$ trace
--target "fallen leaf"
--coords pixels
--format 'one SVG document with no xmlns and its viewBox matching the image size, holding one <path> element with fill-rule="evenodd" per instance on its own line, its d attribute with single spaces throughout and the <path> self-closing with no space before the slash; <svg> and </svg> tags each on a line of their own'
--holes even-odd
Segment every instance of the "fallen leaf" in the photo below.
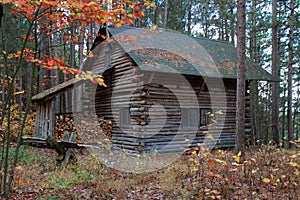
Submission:
<svg viewBox="0 0 300 200">
<path fill-rule="evenodd" d="M 261 180 L 265 183 L 270 183 L 270 179 L 268 178 L 263 178 L 263 180 Z"/>
<path fill-rule="evenodd" d="M 208 163 L 211 168 L 215 168 L 216 166 L 216 162 L 213 160 L 208 160 Z"/>
</svg>

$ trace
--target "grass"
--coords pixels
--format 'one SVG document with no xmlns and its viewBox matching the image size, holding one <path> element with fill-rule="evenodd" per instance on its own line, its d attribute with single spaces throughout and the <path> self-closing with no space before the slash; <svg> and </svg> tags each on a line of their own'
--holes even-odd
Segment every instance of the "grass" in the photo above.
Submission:
<svg viewBox="0 0 300 200">
<path fill-rule="evenodd" d="M 295 199 L 300 198 L 300 153 L 299 149 L 289 150 L 281 149 L 277 149 L 273 147 L 263 147 L 259 149 L 249 149 L 244 158 L 234 156 L 232 151 L 228 150 L 224 151 L 219 150 L 211 151 L 201 150 L 193 152 L 192 155 L 184 156 L 162 169 L 153 172 L 143 173 L 127 173 L 118 171 L 110 168 L 100 162 L 96 159 L 91 154 L 79 155 L 77 164 L 73 165 L 69 165 L 65 168 L 57 167 L 55 163 L 55 157 L 56 153 L 50 150 L 23 147 L 21 157 L 14 184 L 14 193 L 12 197 L 22 199 L 150 199 L 148 198 L 157 199 Z"/>
</svg>

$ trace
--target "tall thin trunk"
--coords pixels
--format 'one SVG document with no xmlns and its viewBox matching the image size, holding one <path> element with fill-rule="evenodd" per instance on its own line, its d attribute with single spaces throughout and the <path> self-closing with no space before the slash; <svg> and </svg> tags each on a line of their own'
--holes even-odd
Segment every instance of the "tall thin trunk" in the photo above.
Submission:
<svg viewBox="0 0 300 200">
<path fill-rule="evenodd" d="M 50 54 L 52 57 L 56 57 L 54 56 L 58 55 L 58 41 L 57 34 L 55 34 L 51 37 L 49 37 L 50 50 Z M 55 70 L 53 70 L 50 72 L 52 76 L 51 79 L 51 87 L 55 86 L 59 84 L 59 78 L 58 80 L 59 73 L 57 69 Z M 54 107 L 53 112 L 57 113 L 58 111 L 59 113 L 60 105 L 60 99 L 57 97 L 56 96 L 54 103 Z"/>
<path fill-rule="evenodd" d="M 159 24 L 157 23 L 158 13 L 158 6 L 157 6 L 152 9 L 154 9 L 153 13 L 154 11 L 153 18 L 153 24 L 155 25 Z M 158 5 L 158 1 L 157 0 L 155 1 L 156 5 Z"/>
<path fill-rule="evenodd" d="M 168 0 L 165 0 L 164 9 L 164 15 L 163 28 L 166 28 L 168 19 Z"/>
<path fill-rule="evenodd" d="M 234 45 L 235 41 L 234 40 L 235 36 L 235 32 L 234 23 L 235 25 L 234 18 L 234 13 L 233 11 L 234 7 L 233 2 L 230 2 L 230 8 L 229 10 L 231 18 L 230 19 L 230 31 L 231 43 L 233 43 Z"/>
<path fill-rule="evenodd" d="M 255 144 L 260 140 L 257 129 L 258 124 L 257 121 L 258 100 L 258 83 L 256 80 L 252 80 L 250 85 L 250 89 L 251 109 L 251 131 L 253 144 L 257 145 Z M 257 61 L 257 39 L 256 34 L 257 36 L 256 25 L 256 0 L 252 0 L 252 10 L 251 21 L 250 50 L 250 58 L 253 60 Z"/>
<path fill-rule="evenodd" d="M 289 142 L 294 140 L 294 132 L 293 115 L 293 111 L 292 99 L 293 93 L 292 89 L 293 75 L 293 42 L 294 36 L 293 38 L 294 26 L 294 0 L 290 0 L 290 11 L 289 24 L 290 28 L 289 33 L 289 52 L 288 71 L 288 107 L 287 111 L 288 119 L 288 133 L 289 147 L 290 149 L 292 147 L 292 143 Z"/>
<path fill-rule="evenodd" d="M 272 51 L 272 72 L 273 76 L 278 78 L 279 76 L 278 72 L 279 68 L 278 63 L 278 33 L 277 12 L 277 0 L 272 0 Z M 279 145 L 280 141 L 279 133 L 279 129 L 278 125 L 279 121 L 279 83 L 277 82 L 273 82 L 272 87 L 272 128 L 273 142 L 278 145 Z"/>
<path fill-rule="evenodd" d="M 188 23 L 187 24 L 188 34 L 191 34 L 191 30 L 192 16 L 192 0 L 189 0 L 188 9 Z"/>
<path fill-rule="evenodd" d="M 225 8 L 223 7 L 226 6 L 222 3 L 225 3 L 221 0 L 220 2 L 219 9 L 219 18 L 220 16 L 219 23 L 219 38 L 220 40 L 224 40 L 224 17 L 223 13 Z"/>
<path fill-rule="evenodd" d="M 204 37 L 207 38 L 208 38 L 208 32 L 209 24 L 207 15 L 209 14 L 207 14 L 209 7 L 209 3 L 208 0 L 205 4 L 205 7 L 203 11 L 202 12 L 202 13 L 204 17 Z"/>
<path fill-rule="evenodd" d="M 225 33 L 224 39 L 227 41 L 229 41 L 229 29 L 228 31 L 229 27 L 227 27 L 228 19 L 229 19 L 227 14 L 226 16 L 225 14 L 224 25 L 223 23 L 224 29 L 224 35 Z M 227 4 L 225 6 L 227 12 L 228 8 L 228 5 Z"/>
<path fill-rule="evenodd" d="M 75 44 L 72 42 L 70 42 L 70 52 L 69 63 L 72 68 L 76 68 L 75 51 Z M 66 102 L 66 112 L 70 112 L 73 110 L 70 110 L 71 108 L 72 101 L 70 92 L 66 92 L 65 94 Z M 71 36 L 74 36 L 76 33 L 76 29 L 77 28 L 73 27 L 71 29 Z M 70 78 L 69 76 L 68 78 Z"/>
<path fill-rule="evenodd" d="M 62 45 L 60 49 L 60 53 L 63 58 L 66 54 L 65 52 L 66 50 L 66 43 L 64 43 L 64 35 L 62 31 L 60 34 L 61 40 L 60 42 Z M 60 112 L 64 112 L 66 110 L 65 99 L 65 95 L 60 95 L 60 103 L 59 108 Z M 63 73 L 59 74 L 61 75 L 60 78 L 59 82 L 64 82 L 66 79 L 66 75 Z"/>
<path fill-rule="evenodd" d="M 81 32 L 83 33 L 79 33 L 79 42 L 78 40 L 79 44 L 79 48 L 78 51 L 79 49 L 78 55 L 79 53 L 78 60 L 78 64 L 79 68 L 80 66 L 83 62 L 84 54 L 83 56 L 84 46 L 84 31 Z"/>
<path fill-rule="evenodd" d="M 285 98 L 284 99 L 283 97 L 282 108 L 282 118 L 281 129 L 281 133 L 282 147 L 284 147 L 285 143 L 284 139 L 285 137 L 285 132 L 286 126 L 285 128 L 286 123 L 285 125 L 286 115 L 286 103 Z M 284 87 L 283 90 L 283 94 L 284 98 L 286 95 L 286 87 Z"/>
<path fill-rule="evenodd" d="M 245 4 L 245 0 L 238 0 L 237 11 L 237 17 L 238 15 L 237 22 L 238 29 L 237 42 L 237 66 L 238 70 L 237 77 L 237 97 L 236 118 L 237 116 L 236 122 L 237 120 L 236 129 L 236 140 L 235 151 L 236 153 L 241 151 L 242 153 L 245 149 L 245 75 L 246 67 L 245 69 L 246 51 L 246 47 L 245 43 L 246 37 L 246 21 Z"/>
</svg>

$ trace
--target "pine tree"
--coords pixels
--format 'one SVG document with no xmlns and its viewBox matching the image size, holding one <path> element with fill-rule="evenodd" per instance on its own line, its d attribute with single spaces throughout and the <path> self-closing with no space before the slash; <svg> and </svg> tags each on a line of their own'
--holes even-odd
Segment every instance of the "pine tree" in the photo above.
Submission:
<svg viewBox="0 0 300 200">
<path fill-rule="evenodd" d="M 236 141 L 235 152 L 237 153 L 241 151 L 242 153 L 245 149 L 245 94 L 245 73 L 246 47 L 245 40 L 246 42 L 246 27 L 245 0 L 238 0 L 237 9 L 237 28 L 238 26 L 237 35 L 237 67 L 238 71 L 237 76 L 237 104 L 236 115 L 237 119 L 236 130 Z"/>
</svg>

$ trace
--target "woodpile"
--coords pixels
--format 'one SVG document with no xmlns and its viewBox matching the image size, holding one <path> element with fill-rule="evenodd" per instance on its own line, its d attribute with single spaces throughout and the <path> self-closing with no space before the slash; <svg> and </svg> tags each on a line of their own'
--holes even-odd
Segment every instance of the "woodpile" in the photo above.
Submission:
<svg viewBox="0 0 300 200">
<path fill-rule="evenodd" d="M 107 138 L 108 138 L 110 141 L 112 137 L 112 133 L 113 125 L 111 120 L 105 120 L 104 117 L 101 117 L 99 120 L 100 126 L 102 129 L 102 130 Z"/>
<path fill-rule="evenodd" d="M 96 115 L 92 115 L 87 113 L 67 113 L 65 114 L 60 114 L 56 116 L 56 127 L 55 131 L 57 140 L 68 140 L 71 138 L 66 138 L 66 132 L 73 133 L 77 133 L 76 140 L 77 143 L 98 144 L 105 144 L 109 143 L 111 139 L 112 125 L 112 120 L 104 120 L 104 118 L 99 119 Z"/>
<path fill-rule="evenodd" d="M 58 114 L 60 115 L 56 115 L 55 124 L 56 124 L 55 131 L 55 135 L 57 140 L 62 140 L 64 136 L 64 133 L 67 132 L 71 133 L 76 132 L 76 128 L 75 127 L 73 118 L 72 114 Z"/>
</svg>

